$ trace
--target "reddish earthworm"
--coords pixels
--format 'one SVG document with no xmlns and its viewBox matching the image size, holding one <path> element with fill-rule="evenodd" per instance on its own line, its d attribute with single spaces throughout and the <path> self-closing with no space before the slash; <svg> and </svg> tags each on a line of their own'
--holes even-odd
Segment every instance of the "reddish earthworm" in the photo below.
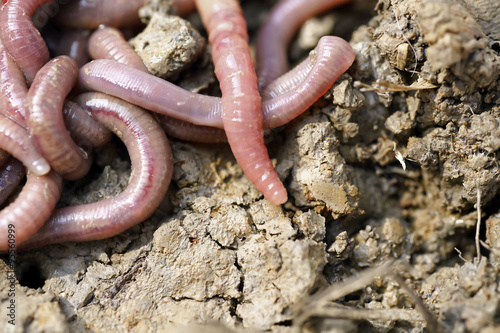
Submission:
<svg viewBox="0 0 500 333">
<path fill-rule="evenodd" d="M 150 73 L 139 56 L 125 39 L 120 30 L 110 27 L 101 27 L 94 31 L 90 38 L 88 47 L 90 55 L 95 59 L 109 59 L 130 66 L 147 73 Z M 160 124 L 167 134 L 178 139 L 196 142 L 211 143 L 228 142 L 224 131 L 217 128 L 205 126 L 199 126 L 177 119 L 164 115 L 157 115 Z"/>
<path fill-rule="evenodd" d="M 67 28 L 94 29 L 98 28 L 101 24 L 118 28 L 127 27 L 134 27 L 141 24 L 138 14 L 138 9 L 145 4 L 146 0 L 130 0 L 100 1 L 74 0 L 61 7 L 55 18 L 56 23 Z"/>
<path fill-rule="evenodd" d="M 166 193 L 172 176 L 173 162 L 171 151 L 166 135 L 150 113 L 117 98 L 100 93 L 86 93 L 76 97 L 75 102 L 91 113 L 94 118 L 116 133 L 125 144 L 129 152 L 132 165 L 131 176 L 127 188 L 116 197 L 89 204 L 71 207 L 66 207 L 56 210 L 46 224 L 21 249 L 31 248 L 48 244 L 69 241 L 84 241 L 107 238 L 122 232 L 148 218 L 160 204 Z"/>
<path fill-rule="evenodd" d="M 65 100 L 63 108 L 64 124 L 71 137 L 76 144 L 87 152 L 90 152 L 91 148 L 99 147 L 111 140 L 113 133 L 97 121 L 77 104 L 69 100 Z"/>
<path fill-rule="evenodd" d="M 197 8 L 209 36 L 209 42 L 212 47 L 212 55 L 216 75 L 219 81 L 222 94 L 223 118 L 224 129 L 231 149 L 238 163 L 247 177 L 257 188 L 270 203 L 277 205 L 287 202 L 287 192 L 275 171 L 264 142 L 263 127 L 263 118 L 260 95 L 257 86 L 257 79 L 250 53 L 246 23 L 239 4 L 236 0 L 219 0 L 215 1 L 203 0 L 195 0 Z"/>
<path fill-rule="evenodd" d="M 47 174 L 50 170 L 50 165 L 37 150 L 30 139 L 29 135 L 23 127 L 3 115 L 0 115 L 0 148 L 6 151 L 23 162 L 23 163 L 30 171 L 39 176 Z"/>
<path fill-rule="evenodd" d="M 6 49 L 23 72 L 27 80 L 31 83 L 39 69 L 49 60 L 49 51 L 43 39 L 31 20 L 31 18 L 37 8 L 51 0 L 8 0 L 3 6 L 0 15 L 0 36 Z"/>
<path fill-rule="evenodd" d="M 160 124 L 166 133 L 171 137 L 192 142 L 207 143 L 218 143 L 227 142 L 227 138 L 225 134 L 224 130 L 218 128 L 193 124 L 188 122 L 164 115 L 157 115 Z"/>
<path fill-rule="evenodd" d="M 4 235 L 0 240 L 0 253 L 9 250 L 8 238 L 7 238 L 9 226 L 14 226 L 16 247 L 23 243 L 36 233 L 51 214 L 60 196 L 62 188 L 62 181 L 60 176 L 56 173 L 52 171 L 43 176 L 37 176 L 30 172 L 28 174 L 26 183 L 16 200 L 0 212 L 0 235 Z"/>
<path fill-rule="evenodd" d="M 273 82 L 262 92 L 264 117 L 264 128 L 271 128 L 277 127 L 287 123 L 299 115 L 321 97 L 331 86 L 353 63 L 355 55 L 349 44 L 340 37 L 322 37 L 312 54 L 291 70 Z M 221 142 L 225 138 L 220 131 L 212 127 L 199 126 L 166 116 L 159 116 L 160 122 L 163 128 L 167 133 L 178 139 L 200 142 Z"/>
<path fill-rule="evenodd" d="M 149 73 L 149 70 L 147 69 L 139 55 L 135 52 L 125 39 L 123 35 L 118 29 L 110 27 L 101 27 L 93 32 L 89 39 L 88 48 L 90 55 L 93 59 L 107 59 L 114 60 L 120 63 L 122 63 L 143 71 Z"/>
<path fill-rule="evenodd" d="M 298 0 L 281 0 L 271 11 L 264 24 L 260 30 L 257 39 L 257 58 L 259 85 L 260 90 L 263 90 L 267 85 L 286 72 L 288 68 L 287 47 L 293 37 L 298 29 L 306 20 L 331 8 L 341 5 L 351 0 L 314 0 L 310 1 Z"/>
<path fill-rule="evenodd" d="M 280 126 L 287 123 L 299 115 L 327 92 L 327 91 L 333 84 L 352 64 L 355 58 L 355 54 L 349 44 L 344 40 L 338 37 L 330 36 L 326 36 L 321 38 L 313 52 L 305 60 L 290 71 L 269 85 L 263 92 L 263 98 L 270 98 L 273 102 L 269 108 L 265 108 L 266 127 L 272 128 Z"/>
<path fill-rule="evenodd" d="M 104 59 L 98 59 L 87 64 L 80 69 L 78 84 L 79 88 L 94 91 L 100 91 L 112 95 L 149 110 L 196 124 L 215 127 L 222 127 L 220 98 L 202 95 L 190 92 L 162 79 L 115 61 Z M 204 111 L 203 123 L 198 123 L 200 110 Z"/>
<path fill-rule="evenodd" d="M 108 60 L 96 60 L 80 68 L 79 85 L 84 89 L 100 91 L 116 96 L 152 111 L 195 124 L 213 127 L 222 128 L 222 108 L 220 98 L 202 95 L 187 91 L 169 82 L 116 62 Z M 347 70 L 354 60 L 354 54 L 349 44 L 340 38 L 327 36 L 322 38 L 312 54 L 287 74 L 277 80 L 264 91 L 264 100 L 262 105 L 264 117 L 264 128 L 274 128 L 285 124 L 305 110 L 321 97 L 340 75 Z"/>
<path fill-rule="evenodd" d="M 26 168 L 23 165 L 17 158 L 9 157 L 7 161 L 0 167 L 0 204 L 1 206 L 4 202 L 11 194 L 16 188 L 24 177 L 26 172 Z"/>
<path fill-rule="evenodd" d="M 87 51 L 87 46 L 90 34 L 90 30 L 80 29 L 66 29 L 63 33 L 60 39 L 59 39 L 57 48 L 55 52 L 55 56 L 63 55 L 67 55 L 74 59 L 78 65 L 80 67 L 87 63 L 90 59 L 89 55 Z"/>
<path fill-rule="evenodd" d="M 55 206 L 60 194 L 62 186 L 61 178 L 57 173 L 50 171 L 50 167 L 32 144 L 26 131 L 23 127 L 11 120 L 3 116 L 0 116 L 0 147 L 10 153 L 21 161 L 29 170 L 27 181 L 21 192 L 14 202 L 0 212 L 0 235 L 8 235 L 8 227 L 14 225 L 16 233 L 16 245 L 20 244 L 32 236 L 41 226 L 46 220 Z M 8 238 L 4 237 L 0 242 L 0 252 L 6 251 L 9 247 Z"/>
<path fill-rule="evenodd" d="M 89 170 L 91 161 L 86 153 L 73 142 L 64 125 L 62 110 L 65 96 L 70 92 L 76 81 L 78 73 L 78 67 L 75 61 L 67 56 L 59 56 L 49 61 L 37 74 L 27 94 L 26 103 L 29 115 L 28 120 L 29 131 L 36 146 L 54 170 L 61 174 L 65 179 L 74 180 L 83 177 Z"/>
<path fill-rule="evenodd" d="M 94 59 L 110 59 L 135 68 L 144 72 L 149 73 L 141 58 L 128 43 L 121 32 L 115 28 L 102 26 L 94 31 L 90 38 L 88 47 L 90 55 Z M 210 143 L 227 142 L 225 134 L 223 130 L 212 127 L 194 125 L 190 123 L 164 115 L 158 115 L 157 118 L 165 132 L 170 136 L 179 139 L 197 142 Z"/>
<path fill-rule="evenodd" d="M 26 126 L 26 117 L 24 104 L 26 96 L 28 90 L 24 75 L 18 66 L 10 56 L 0 41 L 0 113 L 8 117 L 24 127 Z"/>
</svg>

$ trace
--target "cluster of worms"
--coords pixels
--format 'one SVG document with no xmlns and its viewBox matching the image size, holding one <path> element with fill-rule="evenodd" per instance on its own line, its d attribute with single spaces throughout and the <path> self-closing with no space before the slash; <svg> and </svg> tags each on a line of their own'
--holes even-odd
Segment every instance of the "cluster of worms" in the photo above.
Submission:
<svg viewBox="0 0 500 333">
<path fill-rule="evenodd" d="M 120 29 L 140 24 L 138 10 L 147 0 L 106 1 L 66 0 L 56 1 L 60 7 L 54 21 L 64 32 L 57 42 L 45 40 L 34 23 L 36 16 L 50 0 L 8 0 L 3 2 L 0 16 L 0 203 L 5 206 L 0 212 L 0 235 L 6 235 L 8 227 L 15 226 L 18 250 L 59 242 L 103 239 L 117 234 L 147 219 L 163 201 L 172 177 L 173 161 L 167 135 L 185 140 L 216 142 L 227 140 L 236 159 L 247 177 L 270 203 L 278 205 L 287 202 L 287 191 L 274 170 L 264 142 L 263 129 L 274 128 L 285 124 L 305 111 L 329 89 L 341 74 L 347 70 L 354 60 L 354 54 L 348 43 L 338 37 L 324 36 L 307 58 L 289 71 L 287 61 L 287 46 L 302 23 L 309 18 L 349 0 L 282 0 L 273 8 L 258 35 L 256 43 L 257 70 L 251 57 L 246 23 L 238 0 L 174 0 L 173 5 L 181 16 L 197 10 L 207 31 L 216 75 L 220 85 L 221 97 L 208 96 L 188 91 L 149 73 L 139 57 L 126 41 Z M 92 162 L 92 151 L 110 140 L 114 133 L 123 141 L 130 155 L 132 171 L 127 189 L 115 197 L 92 203 L 55 209 L 65 181 L 79 180 L 88 172 Z M 6 206 L 5 202 L 26 176 L 25 184 L 15 200 Z M 0 252 L 8 250 L 7 236 L 0 239 Z M 47 46 L 55 43 L 58 55 L 54 56 Z M 160 122 L 152 113 L 162 114 Z"/>
</svg>

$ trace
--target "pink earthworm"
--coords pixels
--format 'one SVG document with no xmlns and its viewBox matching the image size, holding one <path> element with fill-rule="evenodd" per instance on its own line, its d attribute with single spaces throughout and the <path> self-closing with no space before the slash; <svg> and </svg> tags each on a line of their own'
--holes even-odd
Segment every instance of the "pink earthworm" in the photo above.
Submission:
<svg viewBox="0 0 500 333">
<path fill-rule="evenodd" d="M 26 103 L 29 115 L 28 124 L 30 134 L 35 145 L 49 163 L 53 169 L 59 173 L 66 179 L 73 180 L 81 178 L 88 172 L 91 162 L 87 153 L 81 150 L 73 141 L 65 128 L 62 111 L 64 99 L 68 95 L 77 79 L 78 67 L 75 61 L 67 56 L 59 56 L 49 61 L 37 74 L 27 94 Z"/>
<path fill-rule="evenodd" d="M 271 83 L 263 92 L 263 98 L 273 102 L 268 108 L 264 108 L 265 123 L 266 127 L 272 128 L 280 126 L 287 123 L 299 115 L 327 92 L 333 84 L 354 62 L 355 56 L 354 52 L 349 44 L 341 38 L 333 36 L 326 36 L 321 38 L 316 47 L 307 58 L 293 69 Z"/>
<path fill-rule="evenodd" d="M 23 72 L 21 70 L 8 53 L 0 40 L 0 111 L 4 116 L 8 117 L 24 127 L 26 127 L 26 113 L 24 105 L 28 89 Z"/>
<path fill-rule="evenodd" d="M 262 90 L 270 83 L 285 73 L 288 69 L 287 47 L 293 37 L 298 29 L 306 20 L 327 10 L 346 3 L 352 0 L 314 0 L 310 1 L 298 0 L 281 0 L 271 11 L 263 26 L 260 29 L 257 39 L 257 69 L 259 81 L 259 89 Z"/>
<path fill-rule="evenodd" d="M 168 140 L 164 132 L 151 114 L 138 107 L 132 105 L 117 98 L 100 93 L 86 93 L 76 97 L 75 102 L 91 113 L 94 118 L 116 133 L 125 144 L 129 152 L 132 165 L 131 176 L 127 188 L 117 196 L 97 202 L 83 205 L 57 209 L 37 234 L 30 238 L 20 250 L 36 247 L 48 244 L 70 241 L 86 241 L 106 238 L 116 235 L 137 224 L 142 222 L 154 212 L 165 196 L 172 176 L 173 160 Z"/>
<path fill-rule="evenodd" d="M 78 147 L 82 148 L 84 151 L 89 152 L 94 148 L 99 147 L 111 140 L 113 133 L 97 121 L 77 104 L 69 99 L 64 102 L 63 110 L 64 124 L 71 137 Z"/>
<path fill-rule="evenodd" d="M 9 157 L 7 161 L 0 167 L 0 205 L 2 205 L 5 201 L 11 194 L 16 188 L 24 177 L 26 173 L 26 169 L 21 162 L 17 159 L 13 157 Z"/>
<path fill-rule="evenodd" d="M 246 23 L 239 4 L 236 0 L 195 0 L 197 8 L 209 36 L 209 42 L 212 47 L 212 57 L 215 69 L 215 73 L 219 81 L 222 94 L 223 115 L 222 119 L 229 145 L 238 163 L 247 177 L 270 203 L 277 205 L 285 203 L 287 199 L 287 192 L 274 169 L 264 142 L 261 98 L 257 86 L 257 78 L 250 53 Z"/>
<path fill-rule="evenodd" d="M 38 176 L 30 172 L 28 174 L 26 183 L 16 200 L 4 209 L 0 211 L 0 233 L 3 237 L 0 240 L 0 253 L 8 250 L 10 244 L 7 237 L 9 228 L 15 230 L 15 246 L 17 247 L 31 237 L 37 232 L 53 211 L 62 191 L 62 179 L 56 172 L 51 171 L 43 176 Z"/>
<path fill-rule="evenodd" d="M 55 52 L 55 56 L 64 55 L 69 56 L 75 60 L 79 67 L 80 67 L 87 63 L 90 59 L 87 49 L 87 46 L 90 34 L 90 30 L 82 29 L 66 29 L 59 40 L 57 48 Z"/>
<path fill-rule="evenodd" d="M 58 13 L 55 18 L 56 23 L 66 28 L 94 29 L 98 28 L 100 24 L 119 28 L 140 26 L 141 24 L 138 13 L 139 8 L 145 4 L 147 0 L 132 0 L 98 1 L 76 0 L 68 3 L 60 8 Z"/>
<path fill-rule="evenodd" d="M 122 63 L 143 71 L 149 74 L 149 70 L 147 69 L 139 55 L 135 52 L 125 39 L 123 35 L 118 29 L 110 27 L 101 26 L 101 27 L 93 32 L 89 39 L 88 48 L 90 55 L 93 59 L 107 59 L 114 60 L 120 63 Z"/>
<path fill-rule="evenodd" d="M 100 91 L 120 98 L 149 110 L 194 124 L 222 128 L 222 106 L 220 98 L 197 94 L 183 89 L 169 82 L 140 71 L 131 67 L 109 60 L 96 60 L 80 68 L 79 85 L 82 89 Z M 332 85 L 337 78 L 350 67 L 354 58 L 354 54 L 349 44 L 338 37 L 327 36 L 322 38 L 315 49 L 309 57 L 283 77 L 278 79 L 263 92 L 264 98 L 262 105 L 264 117 L 264 128 L 274 128 L 285 124 L 303 112 L 324 94 Z"/>
<path fill-rule="evenodd" d="M 6 49 L 23 72 L 28 82 L 31 83 L 39 69 L 49 60 L 49 51 L 43 39 L 31 20 L 31 18 L 37 8 L 51 0 L 7 0 L 2 7 L 0 15 L 0 36 Z"/>
<path fill-rule="evenodd" d="M 171 137 L 192 142 L 207 143 L 218 143 L 227 142 L 227 138 L 224 131 L 221 129 L 213 127 L 198 125 L 164 115 L 157 115 L 158 121 L 166 133 Z"/>
<path fill-rule="evenodd" d="M 115 28 L 103 26 L 94 31 L 90 38 L 88 47 L 90 55 L 95 59 L 109 59 L 133 67 L 146 73 L 149 73 L 141 58 L 133 49 L 124 38 L 122 32 Z M 167 134 L 178 139 L 196 142 L 211 143 L 228 142 L 224 131 L 217 128 L 205 126 L 199 126 L 177 119 L 164 115 L 157 115 L 160 124 Z"/>
<path fill-rule="evenodd" d="M 11 226 L 15 229 L 16 235 L 15 240 L 17 245 L 25 241 L 29 238 L 37 231 L 50 215 L 60 195 L 62 187 L 62 180 L 58 174 L 50 170 L 50 166 L 37 151 L 31 142 L 27 133 L 23 127 L 11 120 L 3 116 L 0 116 L 0 147 L 10 153 L 15 157 L 22 161 L 24 165 L 30 170 L 26 183 L 16 200 L 4 209 L 0 211 L 0 235 L 8 235 L 8 230 Z M 0 242 L 0 252 L 8 251 L 9 246 L 8 240 L 5 236 Z"/>
<path fill-rule="evenodd" d="M 26 130 L 20 125 L 4 116 L 0 115 L 0 148 L 6 151 L 23 162 L 24 165 L 33 173 L 39 176 L 47 174 L 50 170 L 50 165 L 38 151 L 32 142 Z"/>
<path fill-rule="evenodd" d="M 202 95 L 190 92 L 162 79 L 127 65 L 122 64 L 115 61 L 104 59 L 98 59 L 87 64 L 80 69 L 78 84 L 79 89 L 102 92 L 117 97 L 151 111 L 168 115 L 172 117 L 196 124 L 222 128 L 220 98 Z M 203 109 L 202 123 L 198 123 L 200 119 L 199 113 Z"/>
</svg>

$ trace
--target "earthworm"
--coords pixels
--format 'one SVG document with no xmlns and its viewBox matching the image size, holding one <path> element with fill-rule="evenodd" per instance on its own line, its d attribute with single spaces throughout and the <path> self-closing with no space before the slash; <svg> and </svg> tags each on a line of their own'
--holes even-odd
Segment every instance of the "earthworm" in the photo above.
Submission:
<svg viewBox="0 0 500 333">
<path fill-rule="evenodd" d="M 224 130 L 218 128 L 193 124 L 188 122 L 164 115 L 157 115 L 160 124 L 164 130 L 169 136 L 182 140 L 203 143 L 218 143 L 227 142 L 227 138 L 225 134 Z"/>
<path fill-rule="evenodd" d="M 88 153 L 94 148 L 99 147 L 111 140 L 113 133 L 97 121 L 77 104 L 70 100 L 65 100 L 63 108 L 63 113 L 64 123 L 66 128 L 74 142 L 81 148 Z"/>
<path fill-rule="evenodd" d="M 90 34 L 90 31 L 85 29 L 66 29 L 59 40 L 57 48 L 55 52 L 55 56 L 63 55 L 67 55 L 74 59 L 78 65 L 80 67 L 87 63 L 90 57 L 87 50 L 87 46 Z"/>
<path fill-rule="evenodd" d="M 35 145 L 49 163 L 53 169 L 62 175 L 64 179 L 74 180 L 83 177 L 89 170 L 91 161 L 86 153 L 81 150 L 73 141 L 69 135 L 64 125 L 62 109 L 65 98 L 73 87 L 78 75 L 78 66 L 74 60 L 67 56 L 59 56 L 49 61 L 37 74 L 27 94 L 26 103 L 29 115 L 28 124 L 30 134 Z"/>
<path fill-rule="evenodd" d="M 314 0 L 310 1 L 298 0 L 281 0 L 277 5 L 273 7 L 264 24 L 259 31 L 257 39 L 257 68 L 259 84 L 259 89 L 263 90 L 267 85 L 286 72 L 288 68 L 287 47 L 293 37 L 298 29 L 306 20 L 331 8 L 348 2 L 351 0 Z"/>
<path fill-rule="evenodd" d="M 9 245 L 7 236 L 9 226 L 14 226 L 15 234 L 15 245 L 18 246 L 27 240 L 40 229 L 44 222 L 48 219 L 54 208 L 60 196 L 62 188 L 62 181 L 60 176 L 52 170 L 44 176 L 38 176 L 30 172 L 28 174 L 26 183 L 16 200 L 4 209 L 0 211 L 0 234 L 2 237 L 0 240 L 0 252 L 4 252 L 9 249 Z"/>
<path fill-rule="evenodd" d="M 142 222 L 154 212 L 165 196 L 172 176 L 173 164 L 172 154 L 166 135 L 151 114 L 138 107 L 111 96 L 100 93 L 86 93 L 76 97 L 75 102 L 91 113 L 93 117 L 110 129 L 124 142 L 129 152 L 132 166 L 131 176 L 127 188 L 121 193 L 115 197 L 92 203 L 78 206 L 61 208 L 56 210 L 44 226 L 20 249 L 25 249 L 54 243 L 70 241 L 84 241 L 107 238 L 122 232 L 135 225 Z"/>
<path fill-rule="evenodd" d="M 116 62 L 108 60 L 96 60 L 80 68 L 79 85 L 82 89 L 101 91 L 128 101 L 149 110 L 194 124 L 222 128 L 222 106 L 220 98 L 197 94 L 183 89 L 169 82 Z M 285 75 L 275 81 L 263 93 L 264 99 L 262 105 L 264 120 L 264 128 L 274 128 L 285 124 L 305 110 L 321 97 L 340 75 L 347 70 L 354 60 L 354 53 L 348 43 L 337 37 L 326 36 L 322 38 L 310 56 Z"/>
<path fill-rule="evenodd" d="M 31 20 L 31 17 L 37 8 L 51 0 L 8 0 L 3 6 L 0 15 L 0 36 L 6 49 L 23 72 L 28 82 L 31 83 L 39 69 L 49 60 L 49 51 L 43 39 Z"/>
<path fill-rule="evenodd" d="M 265 108 L 266 127 L 274 128 L 287 123 L 299 115 L 327 92 L 327 91 L 333 84 L 352 64 L 355 58 L 355 54 L 349 44 L 344 40 L 338 37 L 330 36 L 326 36 L 321 38 L 313 52 L 305 60 L 290 71 L 269 85 L 263 92 L 263 98 L 270 98 L 273 102 L 269 108 Z"/>
<path fill-rule="evenodd" d="M 60 177 L 57 173 L 50 171 L 50 167 L 32 144 L 26 131 L 22 126 L 4 116 L 0 116 L 0 147 L 10 153 L 21 161 L 29 170 L 27 181 L 21 192 L 14 202 L 0 211 L 0 235 L 8 235 L 8 229 L 10 225 L 15 226 L 16 234 L 16 245 L 20 244 L 32 236 L 41 226 L 46 220 L 54 208 L 56 203 L 59 198 L 62 187 L 62 182 Z M 6 251 L 9 247 L 8 238 L 6 237 L 0 240 L 0 252 Z"/>
<path fill-rule="evenodd" d="M 104 59 L 98 59 L 87 64 L 80 69 L 78 84 L 79 89 L 84 89 L 94 91 L 100 91 L 115 96 L 146 109 L 196 124 L 222 128 L 220 98 L 192 93 L 162 79 L 115 61 Z M 200 110 L 203 110 L 202 124 L 199 116 Z"/>
<path fill-rule="evenodd" d="M 287 192 L 275 171 L 264 142 L 261 98 L 257 86 L 257 78 L 250 54 L 246 23 L 239 4 L 236 0 L 227 1 L 223 0 L 212 1 L 206 0 L 195 0 L 197 8 L 209 36 L 209 42 L 212 47 L 212 57 L 214 64 L 216 77 L 218 78 L 222 94 L 223 115 L 222 119 L 229 145 L 238 163 L 247 177 L 270 203 L 277 205 L 285 203 L 287 199 Z"/>
<path fill-rule="evenodd" d="M 138 9 L 145 4 L 146 0 L 128 0 L 100 1 L 74 0 L 65 5 L 60 8 L 58 13 L 55 18 L 56 23 L 66 28 L 97 29 L 101 24 L 118 28 L 127 27 L 134 27 L 141 24 L 138 14 Z"/>
<path fill-rule="evenodd" d="M 119 30 L 111 27 L 101 27 L 94 31 L 90 38 L 88 47 L 90 55 L 95 59 L 109 59 L 133 67 L 146 73 L 150 73 L 139 56 L 128 43 Z M 223 130 L 217 128 L 205 126 L 199 126 L 177 119 L 164 115 L 157 115 L 160 124 L 167 134 L 178 139 L 196 142 L 211 143 L 227 142 L 226 136 Z"/>
<path fill-rule="evenodd" d="M 107 59 L 114 60 L 120 63 L 122 63 L 143 71 L 149 74 L 149 70 L 147 69 L 139 55 L 135 52 L 125 39 L 123 35 L 118 29 L 110 27 L 101 27 L 94 31 L 89 39 L 88 48 L 90 55 L 93 59 Z"/>
<path fill-rule="evenodd" d="M 21 125 L 26 127 L 26 117 L 24 104 L 26 96 L 28 90 L 24 75 L 22 71 L 10 56 L 3 45 L 0 40 L 0 113 Z"/>
<path fill-rule="evenodd" d="M 4 202 L 11 194 L 16 188 L 24 177 L 26 172 L 26 169 L 21 162 L 17 159 L 13 157 L 9 157 L 7 161 L 0 167 L 0 204 L 1 206 Z"/>
<path fill-rule="evenodd" d="M 47 174 L 50 170 L 50 166 L 41 154 L 37 150 L 31 140 L 26 130 L 20 125 L 0 114 L 0 148 L 6 151 L 24 163 L 28 170 L 39 176 Z"/>
</svg>

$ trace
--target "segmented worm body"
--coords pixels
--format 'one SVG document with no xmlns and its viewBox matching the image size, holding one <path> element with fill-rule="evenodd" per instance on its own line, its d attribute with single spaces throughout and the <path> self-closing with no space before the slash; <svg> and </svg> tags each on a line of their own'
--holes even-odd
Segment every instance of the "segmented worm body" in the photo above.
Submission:
<svg viewBox="0 0 500 333">
<path fill-rule="evenodd" d="M 52 212 L 60 196 L 62 188 L 62 178 L 56 173 L 52 171 L 43 176 L 38 176 L 30 172 L 28 174 L 26 183 L 16 200 L 4 209 L 0 211 L 0 235 L 7 235 L 9 226 L 14 224 L 16 233 L 16 246 L 20 245 L 32 237 L 48 219 Z M 8 238 L 3 236 L 0 240 L 0 253 L 8 250 Z"/>
<path fill-rule="evenodd" d="M 222 127 L 221 117 L 222 113 L 221 109 L 220 98 L 197 94 L 183 89 L 169 82 L 137 69 L 111 60 L 100 59 L 90 62 L 81 68 L 78 79 L 78 88 L 93 91 L 100 91 L 120 98 L 151 111 L 167 115 L 196 124 L 215 127 Z M 198 122 L 200 113 L 204 114 L 203 123 Z"/>
<path fill-rule="evenodd" d="M 49 51 L 43 39 L 31 20 L 31 18 L 37 8 L 52 0 L 9 0 L 3 4 L 0 14 L 0 36 L 5 47 L 14 60 L 23 72 L 28 82 L 32 82 L 37 72 L 45 63 L 49 61 Z"/>
<path fill-rule="evenodd" d="M 212 56 L 215 68 L 215 73 L 219 81 L 222 94 L 223 115 L 222 120 L 228 141 L 235 158 L 247 177 L 270 202 L 277 205 L 285 203 L 287 199 L 287 192 L 275 171 L 264 142 L 263 130 L 263 118 L 260 95 L 257 88 L 257 79 L 250 53 L 246 24 L 238 2 L 221 0 L 214 1 L 202 0 L 196 0 L 197 7 L 209 35 L 209 42 L 212 47 Z"/>
<path fill-rule="evenodd" d="M 4 116 L 0 116 L 0 148 L 6 151 L 18 159 L 33 173 L 40 176 L 47 174 L 50 170 L 50 166 L 43 156 L 38 152 L 25 129 L 20 125 Z"/>
<path fill-rule="evenodd" d="M 128 149 L 132 165 L 132 169 L 128 187 L 116 197 L 89 204 L 72 207 L 67 207 L 56 210 L 49 220 L 36 235 L 31 238 L 22 248 L 29 248 L 58 242 L 71 241 L 83 241 L 107 238 L 124 231 L 148 218 L 160 204 L 166 193 L 172 176 L 173 160 L 169 144 L 165 134 L 159 125 L 150 114 L 140 108 L 116 98 L 99 93 L 84 93 L 74 100 L 98 120 L 120 137 Z"/>
<path fill-rule="evenodd" d="M 59 57 L 49 62 L 47 46 L 29 19 L 35 10 L 49 0 L 8 0 L 0 13 L 0 58 L 0 112 L 7 117 L 0 116 L 0 187 L 0 202 L 11 189 L 7 183 L 18 182 L 25 169 L 16 157 L 29 169 L 26 184 L 17 199 L 0 213 L 0 234 L 6 234 L 8 223 L 16 223 L 18 250 L 59 242 L 101 239 L 115 235 L 146 219 L 158 206 L 165 195 L 172 176 L 172 156 L 166 136 L 155 118 L 141 108 L 161 113 L 160 122 L 167 132 L 185 140 L 219 142 L 228 139 L 235 157 L 247 176 L 271 203 L 280 204 L 287 200 L 286 191 L 275 172 L 264 145 L 262 129 L 282 126 L 303 112 L 327 91 L 333 83 L 353 62 L 354 54 L 347 42 L 335 37 L 323 37 L 309 57 L 286 74 L 286 67 L 280 69 L 259 84 L 250 55 L 246 27 L 238 2 L 234 0 L 197 0 L 196 4 L 209 35 L 213 59 L 223 98 L 206 96 L 190 92 L 151 75 L 118 30 L 109 27 L 95 31 L 87 43 L 92 57 L 113 60 L 97 60 L 83 66 L 79 71 L 78 88 L 105 92 L 116 97 L 94 92 L 83 94 L 72 100 L 65 99 L 72 88 L 77 69 L 75 63 L 67 57 Z M 111 133 L 106 126 L 123 140 L 129 151 L 132 163 L 132 172 L 128 187 L 119 196 L 90 204 L 53 210 L 61 191 L 61 174 L 70 179 L 78 178 L 88 166 L 85 154 L 110 139 Z M 310 1 L 282 0 L 259 36 L 259 61 L 265 66 L 273 67 L 274 52 L 282 52 L 297 28 L 306 18 L 348 0 Z M 145 0 L 111 2 L 78 0 L 59 8 L 58 23 L 65 27 L 96 28 L 103 23 L 113 26 L 135 26 L 139 24 L 137 9 Z M 83 55 L 80 39 L 89 33 L 83 30 L 76 38 L 65 30 L 68 39 L 76 42 L 71 49 L 51 48 L 57 53 Z M 195 0 L 173 0 L 179 14 L 185 15 L 194 9 Z M 8 245 L 3 238 L 0 242 L 0 252 L 5 251 Z M 32 133 L 33 140 L 29 137 L 26 128 Z M 58 6 L 68 1 L 60 0 Z"/>
<path fill-rule="evenodd" d="M 220 98 L 197 94 L 183 89 L 171 83 L 134 68 L 110 60 L 96 60 L 80 68 L 79 85 L 83 89 L 99 91 L 121 98 L 146 109 L 194 124 L 212 127 L 223 128 L 222 117 L 222 103 Z M 337 37 L 326 36 L 322 38 L 311 55 L 289 72 L 276 80 L 263 92 L 262 110 L 264 128 L 274 128 L 285 124 L 303 112 L 324 94 L 338 77 L 349 68 L 354 59 L 354 54 L 348 43 Z"/>
<path fill-rule="evenodd" d="M 93 32 L 89 39 L 88 48 L 90 55 L 93 59 L 106 59 L 113 60 L 120 63 L 125 64 L 147 73 L 149 72 L 139 55 L 135 52 L 125 39 L 121 31 L 115 28 L 103 26 Z"/>
<path fill-rule="evenodd" d="M 22 180 L 26 173 L 26 169 L 20 161 L 13 157 L 9 157 L 0 167 L 0 204 L 1 206 L 4 202 L 12 193 Z"/>
<path fill-rule="evenodd" d="M 341 38 L 330 36 L 326 36 L 321 38 L 313 52 L 303 61 L 295 67 L 295 68 L 269 84 L 262 94 L 266 101 L 263 105 L 267 106 L 267 101 L 272 101 L 269 106 L 264 108 L 265 125 L 269 128 L 273 128 L 286 124 L 306 110 L 316 101 L 323 96 L 332 85 L 352 64 L 355 58 L 355 54 L 349 44 Z"/>
<path fill-rule="evenodd" d="M 119 63 L 124 64 L 146 73 L 150 73 L 139 56 L 132 48 L 124 38 L 122 33 L 117 29 L 109 27 L 101 27 L 92 34 L 88 46 L 89 52 L 94 59 L 106 59 L 113 60 Z M 213 127 L 197 125 L 165 115 L 158 114 L 157 117 L 160 124 L 167 134 L 178 139 L 195 142 L 212 143 L 227 142 L 226 136 L 223 130 Z M 167 89 L 174 86 L 167 83 Z"/>
<path fill-rule="evenodd" d="M 0 113 L 16 122 L 22 126 L 26 126 L 26 117 L 24 105 L 28 89 L 26 83 L 24 75 L 16 63 L 12 59 L 0 40 Z"/>
<path fill-rule="evenodd" d="M 327 10 L 336 6 L 349 2 L 351 0 L 313 0 L 309 1 L 299 0 L 281 0 L 271 11 L 264 24 L 259 31 L 257 39 L 257 57 L 259 85 L 261 91 L 269 84 L 288 70 L 287 46 L 298 29 L 306 20 Z"/>
<path fill-rule="evenodd" d="M 66 100 L 63 109 L 64 123 L 66 128 L 76 145 L 88 153 L 94 148 L 102 146 L 112 138 L 113 133 L 92 117 L 88 112 L 84 110 L 77 104 L 70 100 Z"/>
<path fill-rule="evenodd" d="M 208 126 L 198 125 L 164 115 L 158 115 L 157 117 L 160 124 L 167 134 L 172 137 L 182 140 L 203 143 L 218 143 L 227 142 L 227 138 L 224 130 L 217 128 Z"/>
<path fill-rule="evenodd" d="M 11 154 L 22 162 L 29 170 L 27 181 L 21 192 L 14 202 L 0 211 L 0 235 L 7 235 L 7 231 L 10 225 L 16 226 L 16 243 L 20 244 L 30 238 L 43 224 L 48 218 L 53 210 L 62 190 L 62 182 L 61 178 L 57 173 L 50 171 L 50 167 L 47 162 L 37 151 L 24 128 L 20 125 L 9 119 L 4 116 L 0 116 L 0 147 Z M 0 251 L 6 251 L 9 247 L 7 236 L 0 239 Z M 8 174 L 4 175 L 11 177 L 18 177 L 7 170 Z M 7 186 L 3 188 L 9 192 L 10 190 Z"/>
<path fill-rule="evenodd" d="M 29 115 L 28 120 L 28 125 L 32 140 L 54 170 L 62 175 L 64 179 L 74 180 L 83 177 L 89 170 L 91 161 L 88 157 L 86 152 L 82 151 L 73 141 L 65 128 L 62 111 L 64 100 L 71 90 L 76 80 L 78 72 L 78 67 L 75 61 L 67 56 L 59 56 L 48 62 L 37 74 L 27 95 L 26 104 Z"/>
</svg>

